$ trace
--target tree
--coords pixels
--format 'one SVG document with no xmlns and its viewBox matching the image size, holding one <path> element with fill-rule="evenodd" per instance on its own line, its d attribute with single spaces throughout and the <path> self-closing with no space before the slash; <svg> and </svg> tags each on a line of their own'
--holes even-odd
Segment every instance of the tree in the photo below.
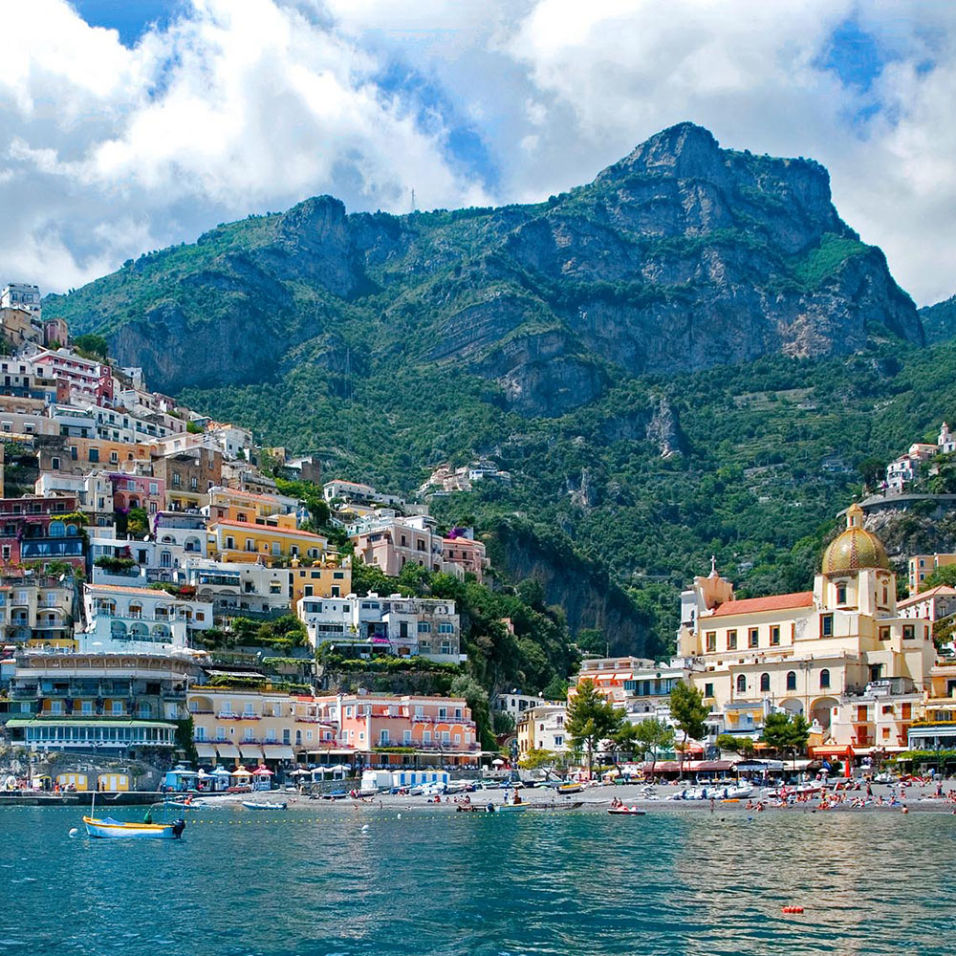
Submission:
<svg viewBox="0 0 956 956">
<path fill-rule="evenodd" d="M 598 744 L 618 732 L 623 716 L 606 697 L 598 691 L 590 679 L 585 678 L 577 684 L 575 692 L 568 705 L 566 727 L 570 740 L 577 746 L 583 745 L 587 753 L 588 774 L 590 778 L 593 763 L 593 753 Z"/>
<path fill-rule="evenodd" d="M 680 773 L 682 777 L 684 755 L 689 738 L 702 739 L 706 731 L 706 720 L 710 712 L 708 707 L 704 705 L 702 692 L 682 681 L 673 686 L 670 696 L 670 708 L 672 717 L 683 735 L 680 748 Z"/>
<path fill-rule="evenodd" d="M 528 751 L 519 758 L 519 766 L 523 769 L 531 771 L 542 768 L 550 768 L 558 761 L 558 755 L 553 751 L 545 749 L 534 749 Z"/>
<path fill-rule="evenodd" d="M 651 766 L 650 773 L 653 774 L 660 750 L 667 750 L 673 747 L 675 739 L 675 733 L 673 728 L 657 718 L 646 718 L 635 725 L 635 732 L 636 740 L 641 749 L 641 755 L 645 760 L 649 753 L 651 757 Z"/>
<path fill-rule="evenodd" d="M 106 338 L 101 335 L 89 333 L 90 334 L 80 335 L 73 340 L 73 346 L 79 352 L 83 352 L 94 358 L 106 360 L 108 356 L 108 343 Z"/>
<path fill-rule="evenodd" d="M 568 681 L 555 674 L 544 688 L 541 695 L 547 700 L 555 701 L 559 700 L 564 701 L 567 697 Z"/>
<path fill-rule="evenodd" d="M 804 750 L 809 736 L 810 724 L 802 714 L 791 715 L 784 712 L 777 712 L 768 715 L 765 721 L 762 736 L 762 741 L 781 753 L 789 753 L 793 755 Z"/>
<path fill-rule="evenodd" d="M 940 566 L 926 577 L 922 583 L 920 590 L 925 591 L 930 589 L 939 585 L 956 586 L 956 564 Z"/>
</svg>

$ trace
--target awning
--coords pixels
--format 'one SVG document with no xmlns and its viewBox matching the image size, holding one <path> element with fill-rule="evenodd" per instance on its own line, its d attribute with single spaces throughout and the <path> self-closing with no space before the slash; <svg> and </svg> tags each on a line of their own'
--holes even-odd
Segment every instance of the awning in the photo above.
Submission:
<svg viewBox="0 0 956 956">
<path fill-rule="evenodd" d="M 240 755 L 243 760 L 249 760 L 247 759 L 257 760 L 262 757 L 262 751 L 260 746 L 256 744 L 249 744 L 239 743 L 239 751 Z"/>
<path fill-rule="evenodd" d="M 288 745 L 274 745 L 266 744 L 262 747 L 266 759 L 279 760 L 290 760 L 294 759 L 294 752 L 292 747 Z"/>
<path fill-rule="evenodd" d="M 213 759 L 216 755 L 216 749 L 212 744 L 196 743 L 196 752 L 199 759 Z"/>
<path fill-rule="evenodd" d="M 216 744 L 215 748 L 219 756 L 223 758 L 239 758 L 239 750 L 235 745 L 229 744 Z"/>
</svg>

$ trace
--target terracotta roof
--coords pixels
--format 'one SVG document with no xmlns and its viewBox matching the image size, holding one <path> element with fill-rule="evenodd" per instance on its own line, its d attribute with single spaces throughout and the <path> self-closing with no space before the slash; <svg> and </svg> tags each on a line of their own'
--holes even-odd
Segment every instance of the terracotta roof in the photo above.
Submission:
<svg viewBox="0 0 956 956">
<path fill-rule="evenodd" d="M 713 613 L 712 617 L 720 617 L 744 614 L 749 614 L 813 606 L 813 592 L 806 591 L 758 598 L 736 600 L 723 603 Z"/>
<path fill-rule="evenodd" d="M 898 602 L 897 607 L 907 607 L 931 598 L 946 596 L 956 596 L 956 588 L 946 585 L 939 585 L 929 590 L 918 593 Z"/>
</svg>

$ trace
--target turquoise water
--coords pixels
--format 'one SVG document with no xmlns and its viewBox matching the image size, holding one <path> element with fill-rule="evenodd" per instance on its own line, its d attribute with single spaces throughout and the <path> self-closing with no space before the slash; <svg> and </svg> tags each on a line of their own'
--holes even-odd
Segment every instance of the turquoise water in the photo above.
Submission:
<svg viewBox="0 0 956 956">
<path fill-rule="evenodd" d="M 318 956 L 326 954 L 701 954 L 952 954 L 956 949 L 952 886 L 956 849 L 956 817 L 942 814 L 767 813 L 749 820 L 746 812 L 652 811 L 644 818 L 613 818 L 601 813 L 456 814 L 427 809 L 312 807 L 275 814 L 228 809 L 194 813 L 182 842 L 93 841 L 67 832 L 80 824 L 78 809 L 0 808 L 0 954 L 203 954 L 207 956 Z M 781 905 L 804 905 L 804 916 L 783 916 Z M 125 818 L 140 819 L 141 811 L 129 809 Z"/>
</svg>

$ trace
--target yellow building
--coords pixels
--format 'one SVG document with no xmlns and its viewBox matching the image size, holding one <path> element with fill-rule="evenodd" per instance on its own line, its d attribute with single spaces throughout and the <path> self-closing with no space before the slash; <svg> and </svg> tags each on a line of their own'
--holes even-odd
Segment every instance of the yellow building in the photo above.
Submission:
<svg viewBox="0 0 956 956">
<path fill-rule="evenodd" d="M 294 559 L 290 573 L 292 585 L 292 607 L 296 606 L 299 599 L 310 596 L 323 597 L 343 597 L 351 593 L 351 568 L 349 563 L 339 564 L 333 561 L 317 562 L 310 565 L 299 565 Z"/>
<path fill-rule="evenodd" d="M 757 736 L 768 713 L 779 710 L 807 716 L 826 746 L 899 750 L 906 747 L 906 730 L 936 657 L 929 622 L 900 616 L 897 612 L 895 578 L 880 540 L 862 527 L 863 511 L 856 504 L 847 511 L 847 529 L 828 546 L 812 591 L 735 601 L 732 584 L 712 570 L 708 577 L 695 578 L 694 587 L 683 594 L 678 653 L 691 662 L 693 683 L 712 706 L 712 723 L 726 733 Z"/>
<path fill-rule="evenodd" d="M 228 487 L 214 487 L 209 492 L 209 513 L 210 521 L 226 520 L 256 523 L 261 520 L 279 517 L 291 519 L 291 523 L 284 521 L 279 526 L 296 528 L 296 520 L 294 509 L 289 507 L 291 500 L 284 502 L 275 496 L 258 494 Z"/>
<path fill-rule="evenodd" d="M 282 564 L 294 559 L 315 561 L 323 558 L 327 548 L 327 540 L 324 536 L 296 529 L 294 516 L 283 515 L 268 519 L 263 524 L 225 520 L 210 523 L 208 527 L 209 547 L 212 557 L 218 561 L 254 563 L 260 560 L 267 565 Z M 291 528 L 286 519 L 291 519 Z"/>
<path fill-rule="evenodd" d="M 256 766 L 265 763 L 273 764 L 296 759 L 297 754 L 314 749 L 322 738 L 315 699 L 308 695 L 296 695 L 265 684 L 259 687 L 193 685 L 187 696 L 187 706 L 194 725 L 194 739 L 200 762 L 215 762 L 230 767 L 237 764 Z"/>
</svg>

